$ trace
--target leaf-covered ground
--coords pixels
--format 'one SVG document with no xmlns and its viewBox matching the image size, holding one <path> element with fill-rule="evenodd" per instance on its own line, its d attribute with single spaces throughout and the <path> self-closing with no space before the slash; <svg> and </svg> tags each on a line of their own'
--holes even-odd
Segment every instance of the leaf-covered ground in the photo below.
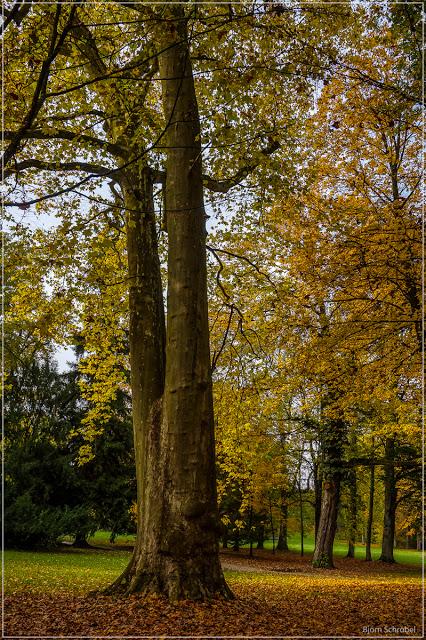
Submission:
<svg viewBox="0 0 426 640">
<path fill-rule="evenodd" d="M 302 558 L 290 553 L 273 556 L 270 552 L 256 552 L 256 558 L 250 560 L 245 553 L 223 553 L 222 558 L 228 581 L 237 599 L 230 602 L 195 603 L 185 602 L 170 604 L 162 598 L 87 596 L 88 589 L 108 583 L 128 558 L 128 553 L 86 551 L 51 554 L 11 554 L 11 567 L 6 562 L 6 594 L 5 609 L 6 635 L 15 637 L 36 636 L 147 636 L 322 636 L 333 635 L 370 637 L 385 635 L 396 637 L 421 636 L 421 581 L 418 567 L 397 565 L 385 566 L 379 563 L 367 563 L 357 560 L 337 560 L 335 571 L 312 570 L 308 557 Z M 416 633 L 394 633 L 386 627 L 416 627 Z M 382 633 L 364 633 L 363 627 L 382 628 Z M 27 556 L 33 559 L 22 574 Z"/>
</svg>

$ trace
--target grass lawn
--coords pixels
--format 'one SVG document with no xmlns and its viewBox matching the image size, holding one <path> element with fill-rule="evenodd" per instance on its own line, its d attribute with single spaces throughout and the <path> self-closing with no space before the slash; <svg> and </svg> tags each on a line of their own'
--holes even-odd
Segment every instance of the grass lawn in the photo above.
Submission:
<svg viewBox="0 0 426 640">
<path fill-rule="evenodd" d="M 410 564 L 421 566 L 422 562 L 422 552 L 408 549 L 394 549 L 394 556 L 397 563 Z M 345 557 L 347 553 L 348 545 L 347 541 L 335 541 L 333 550 L 336 557 Z M 288 538 L 289 549 L 293 552 L 300 553 L 300 536 L 291 534 Z M 308 554 L 313 553 L 315 545 L 313 536 L 307 536 L 304 540 L 304 552 Z M 361 544 L 357 544 L 355 548 L 355 557 L 363 560 L 365 557 L 365 545 Z M 371 551 L 373 560 L 378 560 L 381 552 L 380 545 L 373 545 Z M 272 550 L 272 540 L 265 540 L 264 545 L 266 549 Z M 244 545 L 245 548 L 250 545 Z"/>
<path fill-rule="evenodd" d="M 69 592 L 84 593 L 90 590 L 107 586 L 119 573 L 126 565 L 129 559 L 129 551 L 115 551 L 79 550 L 70 548 L 59 551 L 49 552 L 33 552 L 9 550 L 5 551 L 5 592 L 9 593 L 24 589 L 47 592 Z"/>
<path fill-rule="evenodd" d="M 394 554 L 396 562 L 406 564 L 411 564 L 421 566 L 422 562 L 422 552 L 414 550 L 404 549 L 395 549 Z M 101 530 L 95 533 L 90 539 L 90 544 L 111 547 L 109 540 L 110 536 L 110 532 Z M 116 537 L 113 547 L 123 547 L 127 546 L 131 547 L 134 543 L 135 539 L 135 535 L 121 535 Z M 334 545 L 334 553 L 336 557 L 345 557 L 347 553 L 347 541 L 336 541 Z M 300 536 L 295 534 L 290 534 L 288 538 L 289 547 L 292 552 L 300 553 Z M 304 540 L 304 551 L 308 554 L 314 552 L 314 540 L 313 536 L 307 536 Z M 365 545 L 361 544 L 357 544 L 355 548 L 355 557 L 363 560 L 365 557 Z M 373 545 L 371 549 L 373 560 L 378 560 L 381 550 L 380 545 Z M 265 540 L 265 549 L 272 550 L 272 540 Z M 250 545 L 244 545 L 244 549 Z"/>
<path fill-rule="evenodd" d="M 236 597 L 235 601 L 227 602 L 170 604 L 159 597 L 142 598 L 138 595 L 122 598 L 100 595 L 88 597 L 88 591 L 102 589 L 117 577 L 130 558 L 130 551 L 122 550 L 64 548 L 59 551 L 45 552 L 5 551 L 6 635 L 23 637 L 32 635 L 53 637 L 63 635 L 81 636 L 158 635 L 220 635 L 362 635 L 362 626 L 410 625 L 420 631 L 421 571 L 415 564 L 387 565 L 337 558 L 335 571 L 312 569 L 309 556 L 302 558 L 296 553 L 274 554 L 267 550 L 256 552 L 254 559 L 249 559 L 245 549 L 238 553 L 227 551 L 221 555 L 226 577 Z M 402 552 L 409 556 L 419 560 L 419 552 Z M 93 541 L 107 543 L 102 532 Z M 125 540 L 118 540 L 117 545 L 125 544 Z"/>
</svg>

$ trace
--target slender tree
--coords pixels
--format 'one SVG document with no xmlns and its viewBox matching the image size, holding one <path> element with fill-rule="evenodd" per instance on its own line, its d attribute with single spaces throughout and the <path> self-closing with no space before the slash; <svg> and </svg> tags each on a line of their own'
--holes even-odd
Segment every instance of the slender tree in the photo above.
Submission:
<svg viewBox="0 0 426 640">
<path fill-rule="evenodd" d="M 371 465 L 370 470 L 369 494 L 368 511 L 367 521 L 366 538 L 365 561 L 372 561 L 371 549 L 372 535 L 372 529 L 374 513 L 374 501 L 375 479 L 375 469 L 374 465 Z"/>
</svg>

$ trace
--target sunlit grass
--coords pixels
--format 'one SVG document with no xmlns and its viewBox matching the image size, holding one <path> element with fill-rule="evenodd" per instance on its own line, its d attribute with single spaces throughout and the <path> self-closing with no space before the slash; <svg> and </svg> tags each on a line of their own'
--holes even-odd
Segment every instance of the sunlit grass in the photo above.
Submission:
<svg viewBox="0 0 426 640">
<path fill-rule="evenodd" d="M 130 553 L 125 551 L 102 551 L 66 549 L 68 550 L 49 552 L 5 551 L 4 557 L 5 575 L 5 592 L 10 593 L 21 589 L 48 592 L 73 592 L 84 593 L 94 589 L 101 589 L 113 581 L 125 567 L 130 557 Z"/>
<path fill-rule="evenodd" d="M 421 566 L 422 562 L 422 552 L 408 549 L 394 549 L 394 555 L 396 562 L 404 564 L 412 564 Z M 345 557 L 348 549 L 348 543 L 344 541 L 336 541 L 333 549 L 335 557 Z M 294 535 L 289 536 L 288 541 L 289 549 L 294 552 L 300 553 L 300 536 Z M 312 536 L 307 536 L 304 540 L 304 549 L 305 553 L 313 553 L 314 549 L 314 540 Z M 355 547 L 355 557 L 361 559 L 365 559 L 365 545 L 357 544 Z M 378 560 L 381 553 L 380 545 L 375 545 L 371 547 L 372 560 Z M 265 540 L 264 545 L 264 549 L 272 550 L 272 540 Z"/>
<path fill-rule="evenodd" d="M 16 551 L 9 550 L 5 552 L 5 592 L 10 593 L 23 590 L 27 591 L 65 593 L 86 593 L 91 590 L 102 589 L 112 582 L 125 567 L 130 558 L 130 551 L 77 550 L 70 548 L 59 551 L 46 552 Z M 308 563 L 305 570 L 302 565 L 297 573 L 227 570 L 225 573 L 231 587 L 236 584 L 246 585 L 250 583 L 254 585 L 261 584 L 284 588 L 295 586 L 309 591 L 318 589 L 331 591 L 340 588 L 370 589 L 374 586 L 399 583 L 412 584 L 419 582 L 420 576 L 412 573 L 397 572 L 385 573 L 378 572 L 353 575 L 338 571 L 312 573 Z"/>
</svg>

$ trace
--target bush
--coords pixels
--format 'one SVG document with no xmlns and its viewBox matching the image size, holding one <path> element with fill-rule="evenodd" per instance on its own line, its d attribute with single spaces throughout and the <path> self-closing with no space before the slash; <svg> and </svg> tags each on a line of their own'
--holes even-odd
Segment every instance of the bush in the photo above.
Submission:
<svg viewBox="0 0 426 640">
<path fill-rule="evenodd" d="M 21 495 L 5 508 L 5 521 L 4 525 L 5 547 L 30 548 L 47 548 L 56 545 L 59 537 L 66 534 L 74 535 L 83 520 L 87 523 L 87 516 L 83 507 L 73 509 L 49 506 L 45 507 L 33 501 L 29 492 Z"/>
</svg>

